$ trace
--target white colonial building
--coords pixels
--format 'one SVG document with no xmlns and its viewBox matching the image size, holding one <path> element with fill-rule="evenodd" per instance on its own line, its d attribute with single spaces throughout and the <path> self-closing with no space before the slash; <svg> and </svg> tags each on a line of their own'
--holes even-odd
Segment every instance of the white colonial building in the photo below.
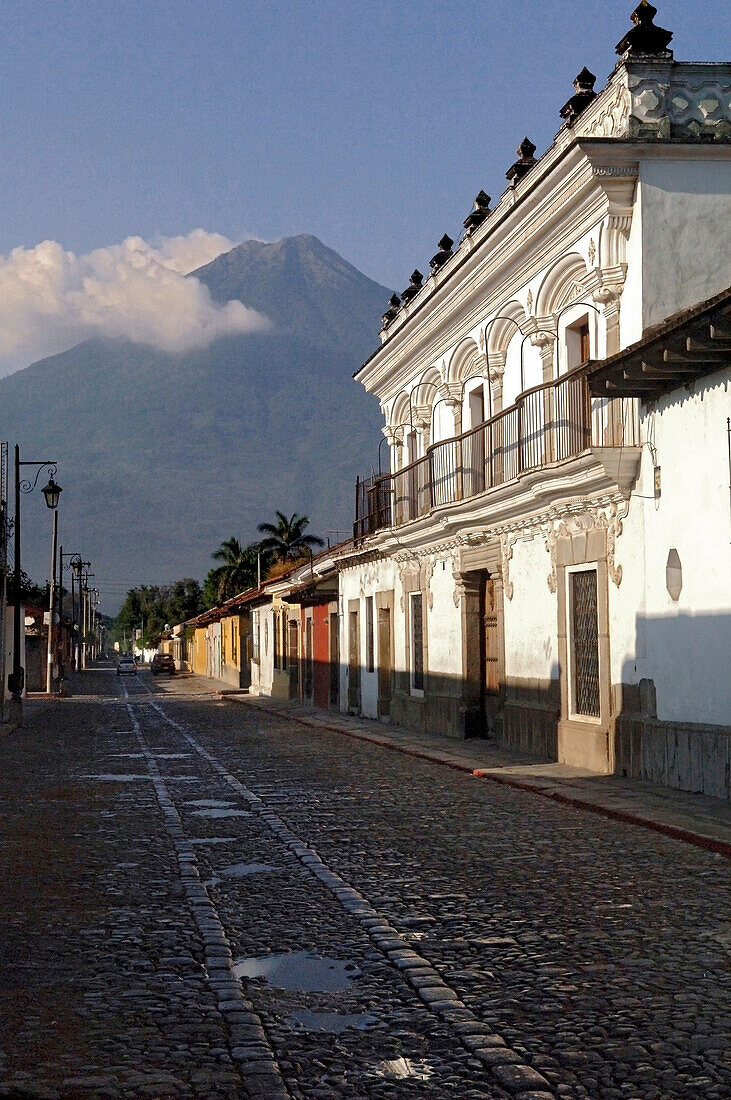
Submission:
<svg viewBox="0 0 731 1100">
<path fill-rule="evenodd" d="M 731 524 L 726 419 L 730 412 L 727 289 L 731 283 L 731 64 L 677 63 L 668 47 L 672 34 L 654 25 L 655 9 L 643 0 L 617 50 L 621 57 L 605 89 L 596 95 L 587 69 L 578 76 L 553 145 L 537 160 L 527 138 L 507 176 L 511 183 L 496 206 L 480 191 L 458 246 L 444 236 L 426 281 L 418 271 L 385 313 L 380 346 L 355 377 L 382 402 L 391 472 L 358 484 L 354 548 L 339 558 L 343 708 L 457 736 L 489 735 L 514 748 L 605 773 L 616 771 L 728 796 L 731 705 Z"/>
</svg>

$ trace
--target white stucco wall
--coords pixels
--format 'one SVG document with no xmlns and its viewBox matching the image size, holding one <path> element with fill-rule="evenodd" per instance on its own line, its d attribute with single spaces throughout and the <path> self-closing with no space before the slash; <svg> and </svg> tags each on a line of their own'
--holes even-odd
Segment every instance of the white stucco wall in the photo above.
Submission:
<svg viewBox="0 0 731 1100">
<path fill-rule="evenodd" d="M 647 656 L 638 664 L 642 674 L 655 681 L 659 719 L 731 725 L 731 508 L 729 498 L 729 466 L 726 418 L 731 412 L 731 370 L 696 383 L 691 393 L 683 389 L 658 403 L 657 409 L 642 426 L 654 441 L 661 473 L 661 498 L 656 502 L 652 496 L 651 462 L 642 486 L 646 533 L 646 594 L 644 615 L 638 615 L 638 646 Z M 677 603 L 672 600 L 666 588 L 666 564 L 670 548 L 677 549 L 682 567 L 682 590 Z"/>
<path fill-rule="evenodd" d="M 731 285 L 731 161 L 718 155 L 718 151 L 709 149 L 709 160 L 645 160 L 640 164 L 643 252 L 643 324 L 646 329 L 679 311 L 694 306 Z"/>
<path fill-rule="evenodd" d="M 619 586 L 608 576 L 607 589 L 609 617 L 610 683 L 636 684 L 646 673 L 643 669 L 645 639 L 641 631 L 638 637 L 637 623 L 645 614 L 645 587 L 646 583 L 644 547 L 644 497 L 652 492 L 652 462 L 645 448 L 641 461 L 640 481 L 629 505 L 629 512 L 622 521 L 622 534 L 615 539 L 614 566 L 623 572 Z M 620 515 L 624 515 L 625 508 L 620 505 Z"/>
<path fill-rule="evenodd" d="M 643 300 L 642 296 L 643 280 L 642 260 L 643 256 L 643 214 L 642 193 L 643 183 L 641 179 L 637 183 L 630 231 L 626 246 L 627 271 L 620 301 L 620 346 L 624 348 L 641 339 L 643 332 Z"/>
<path fill-rule="evenodd" d="M 394 589 L 394 620 L 392 624 L 392 668 L 397 669 L 402 667 L 402 660 L 404 632 L 402 617 L 399 606 L 401 587 L 397 586 L 398 568 L 391 560 L 365 562 L 339 573 L 340 597 L 340 622 L 341 626 L 340 643 L 340 704 L 343 711 L 348 710 L 349 664 L 349 601 L 359 600 L 360 655 L 361 661 L 361 712 L 364 717 L 378 718 L 378 614 L 374 599 L 374 672 L 368 672 L 366 662 L 366 625 L 365 598 Z"/>
<path fill-rule="evenodd" d="M 542 537 L 537 536 L 529 540 L 518 540 L 513 547 L 513 556 L 510 562 L 510 580 L 514 583 L 513 599 L 504 601 L 505 659 L 505 672 L 507 680 L 541 679 L 558 679 L 557 622 L 557 598 L 549 589 L 547 579 L 551 571 L 551 562 Z"/>
<path fill-rule="evenodd" d="M 252 661 L 252 681 L 250 690 L 254 694 L 271 695 L 273 676 L 273 614 L 272 603 L 259 607 L 260 641 L 260 656 L 258 664 Z"/>
<path fill-rule="evenodd" d="M 426 605 L 428 640 L 428 671 L 442 677 L 461 679 L 462 672 L 461 609 L 454 604 L 455 585 L 451 558 L 436 558 L 430 584 L 430 590 L 433 601 L 431 609 Z"/>
</svg>

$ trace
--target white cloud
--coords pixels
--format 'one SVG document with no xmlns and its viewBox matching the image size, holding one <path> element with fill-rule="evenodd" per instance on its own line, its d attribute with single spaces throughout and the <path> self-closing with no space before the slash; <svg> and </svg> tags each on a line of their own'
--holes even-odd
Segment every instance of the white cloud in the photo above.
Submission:
<svg viewBox="0 0 731 1100">
<path fill-rule="evenodd" d="M 17 247 L 7 256 L 0 256 L 0 376 L 67 348 L 92 336 L 121 337 L 171 352 L 181 352 L 204 346 L 223 335 L 267 330 L 271 323 L 262 315 L 235 300 L 218 307 L 211 299 L 207 287 L 187 274 L 235 246 L 227 238 L 198 229 L 183 237 L 165 238 L 152 245 L 138 237 L 127 238 L 124 242 L 78 257 L 53 241 L 45 241 L 32 248 Z"/>
</svg>

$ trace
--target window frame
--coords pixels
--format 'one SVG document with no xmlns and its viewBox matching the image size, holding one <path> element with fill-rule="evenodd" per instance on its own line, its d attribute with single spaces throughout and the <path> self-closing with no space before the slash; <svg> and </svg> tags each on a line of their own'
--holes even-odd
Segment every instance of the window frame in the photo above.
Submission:
<svg viewBox="0 0 731 1100">
<path fill-rule="evenodd" d="M 603 720 L 602 707 L 602 678 L 603 668 L 600 635 L 600 574 L 597 562 L 586 562 L 565 566 L 566 631 L 567 651 L 567 717 L 569 721 L 578 722 L 600 726 Z M 576 660 L 574 620 L 573 577 L 582 572 L 595 574 L 596 651 L 597 657 L 597 697 L 599 713 L 595 715 L 582 713 L 576 709 Z"/>
<path fill-rule="evenodd" d="M 373 595 L 365 596 L 365 645 L 366 671 L 372 674 L 375 670 L 375 646 L 374 623 L 374 599 Z"/>
<path fill-rule="evenodd" d="M 410 695 L 423 699 L 425 691 L 425 662 L 424 625 L 424 592 L 420 589 L 409 593 L 409 677 Z M 420 608 L 419 616 L 421 628 L 418 638 L 418 645 L 420 653 L 420 664 L 419 674 L 417 678 L 417 633 L 415 629 L 414 605 L 418 599 Z M 418 686 L 417 679 L 419 678 L 422 686 Z"/>
</svg>

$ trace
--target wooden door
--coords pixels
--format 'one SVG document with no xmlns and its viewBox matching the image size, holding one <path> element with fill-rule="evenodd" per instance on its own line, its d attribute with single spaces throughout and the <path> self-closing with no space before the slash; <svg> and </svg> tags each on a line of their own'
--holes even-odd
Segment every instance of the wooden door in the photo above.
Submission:
<svg viewBox="0 0 731 1100">
<path fill-rule="evenodd" d="M 389 717 L 392 689 L 391 622 L 391 613 L 389 608 L 379 608 L 377 624 L 378 636 L 378 717 Z"/>
<path fill-rule="evenodd" d="M 500 634 L 502 627 L 500 620 L 494 579 L 487 578 L 484 583 L 482 598 L 482 686 L 483 696 L 495 698 L 499 695 L 501 684 Z"/>
<path fill-rule="evenodd" d="M 348 710 L 359 714 L 360 708 L 360 680 L 361 676 L 360 653 L 359 612 L 355 609 L 350 609 L 348 617 L 349 633 L 349 673 L 348 696 Z"/>
</svg>

